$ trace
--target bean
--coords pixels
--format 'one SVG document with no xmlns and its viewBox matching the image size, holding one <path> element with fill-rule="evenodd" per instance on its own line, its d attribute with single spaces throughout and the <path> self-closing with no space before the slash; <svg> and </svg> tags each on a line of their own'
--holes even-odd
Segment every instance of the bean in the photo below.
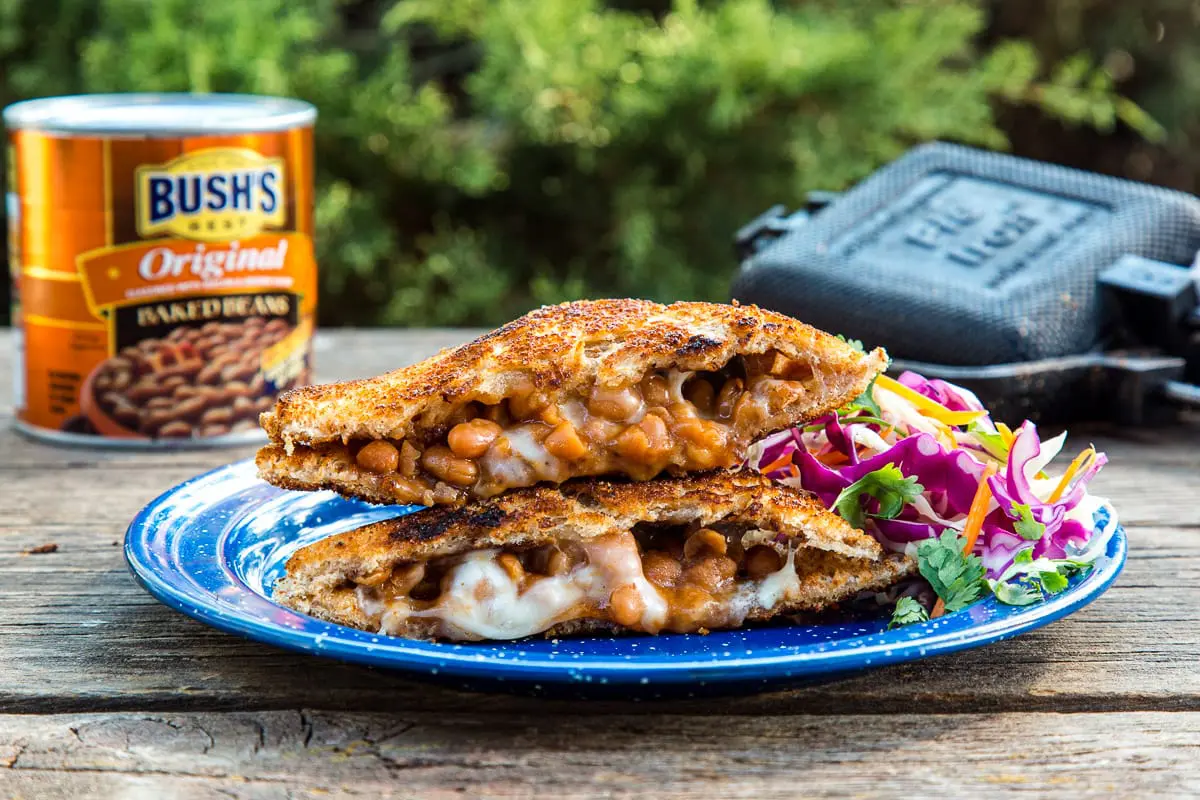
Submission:
<svg viewBox="0 0 1200 800">
<path fill-rule="evenodd" d="M 410 503 L 433 504 L 425 502 L 427 498 L 432 501 L 432 493 L 428 487 L 418 480 L 395 475 L 392 479 L 392 489 L 395 499 L 402 503 Z"/>
<path fill-rule="evenodd" d="M 726 449 L 710 449 L 690 443 L 685 446 L 686 467 L 689 471 L 704 470 L 720 467 L 731 467 L 735 461 L 732 452 Z"/>
<path fill-rule="evenodd" d="M 215 384 L 220 378 L 222 366 L 214 363 L 206 366 L 200 370 L 196 377 L 197 382 L 203 384 Z"/>
<path fill-rule="evenodd" d="M 640 392 L 632 386 L 618 387 L 606 387 L 598 385 L 593 388 L 587 404 L 590 413 L 613 420 L 622 421 L 628 420 L 635 416 L 643 405 L 643 399 Z"/>
<path fill-rule="evenodd" d="M 202 396 L 198 395 L 193 397 L 185 399 L 174 405 L 173 411 L 176 419 L 183 419 L 197 415 L 203 411 L 207 404 L 206 399 Z"/>
<path fill-rule="evenodd" d="M 261 392 L 254 392 L 252 388 L 242 381 L 230 381 L 224 385 L 224 392 L 225 396 L 233 398 L 236 405 L 236 400 L 242 399 L 251 400 L 261 394 Z"/>
<path fill-rule="evenodd" d="M 613 591 L 609 601 L 610 611 L 613 621 L 620 625 L 627 627 L 632 627 L 639 623 L 645 610 L 645 602 L 633 584 L 626 584 Z"/>
<path fill-rule="evenodd" d="M 158 429 L 156 435 L 163 438 L 177 438 L 190 437 L 192 434 L 192 426 L 183 420 L 174 420 L 163 425 Z"/>
<path fill-rule="evenodd" d="M 234 364 L 224 367 L 221 371 L 221 379 L 225 381 L 244 381 L 250 378 L 257 372 L 259 368 L 257 363 L 248 363 L 242 362 Z"/>
<path fill-rule="evenodd" d="M 421 458 L 421 464 L 424 469 L 438 478 L 449 483 L 459 486 L 470 486 L 475 482 L 478 476 L 478 468 L 473 461 L 456 457 L 449 448 L 441 445 L 434 445 L 426 450 Z"/>
<path fill-rule="evenodd" d="M 660 416 L 647 414 L 642 421 L 629 427 L 618 436 L 614 444 L 617 453 L 629 459 L 648 465 L 657 463 L 673 448 L 666 426 Z"/>
<path fill-rule="evenodd" d="M 485 454 L 493 442 L 500 436 L 503 430 L 499 424 L 486 419 L 479 418 L 456 425 L 449 432 L 447 439 L 448 447 L 454 455 L 460 458 L 478 458 Z"/>
<path fill-rule="evenodd" d="M 744 563 L 744 568 L 748 576 L 754 580 L 760 580 L 779 570 L 783 562 L 782 558 L 774 548 L 764 545 L 756 545 L 747 552 Z"/>
<path fill-rule="evenodd" d="M 136 404 L 143 404 L 150 399 L 158 396 L 163 393 L 162 389 L 152 378 L 148 377 L 141 380 L 125 393 L 125 397 L 132 402 Z"/>
<path fill-rule="evenodd" d="M 695 418 L 678 422 L 675 427 L 676 434 L 682 439 L 704 449 L 716 451 L 726 448 L 728 430 L 724 424 L 713 421 Z"/>
<path fill-rule="evenodd" d="M 187 379 L 184 375 L 178 374 L 174 374 L 165 377 L 161 383 L 161 388 L 165 391 L 172 391 L 178 387 L 187 384 Z"/>
<path fill-rule="evenodd" d="M 357 454 L 355 459 L 358 466 L 370 472 L 377 474 L 387 474 L 395 472 L 399 464 L 399 452 L 394 445 L 386 441 L 373 441 L 366 444 Z"/>
<path fill-rule="evenodd" d="M 725 555 L 727 548 L 726 538 L 718 532 L 709 528 L 701 528 L 688 537 L 684 544 L 683 553 L 686 558 L 692 558 L 706 550 L 717 555 Z"/>
<path fill-rule="evenodd" d="M 234 415 L 232 408 L 225 406 L 220 406 L 209 408 L 202 413 L 200 417 L 200 421 L 205 424 L 216 424 L 229 425 L 233 420 Z"/>
<path fill-rule="evenodd" d="M 550 454 L 558 458 L 569 461 L 579 459 L 588 454 L 588 449 L 586 445 L 580 438 L 572 423 L 564 420 L 554 428 L 544 441 L 543 445 Z"/>
<path fill-rule="evenodd" d="M 225 424 L 212 424 L 206 425 L 200 428 L 199 435 L 202 437 L 214 437 L 229 434 L 231 430 L 230 426 Z"/>
</svg>

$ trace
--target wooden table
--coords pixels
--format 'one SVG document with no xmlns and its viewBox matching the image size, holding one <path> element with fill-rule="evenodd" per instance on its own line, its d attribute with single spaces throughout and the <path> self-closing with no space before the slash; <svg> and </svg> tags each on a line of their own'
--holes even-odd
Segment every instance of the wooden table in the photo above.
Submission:
<svg viewBox="0 0 1200 800">
<path fill-rule="evenodd" d="M 710 797 L 940 796 L 1004 793 L 1131 796 L 1200 795 L 1200 425 L 1158 433 L 1087 433 L 1112 459 L 1094 487 L 1114 500 L 1129 532 L 1131 556 L 1124 574 L 1103 598 L 1069 619 L 995 646 L 871 672 L 838 683 L 753 697 L 652 703 L 551 701 L 453 691 L 383 672 L 285 652 L 212 630 L 154 602 L 127 574 L 120 548 L 125 526 L 141 506 L 165 489 L 204 470 L 250 455 L 251 451 L 136 453 L 51 447 L 26 440 L 10 430 L 11 407 L 0 411 L 0 768 L 0 797 L 71 798 L 85 796 L 159 797 L 458 796 L 690 795 Z M 465 331 L 326 332 L 319 339 L 318 368 L 323 380 L 374 374 L 467 338 Z M 11 336 L 0 331 L 0 399 L 11 395 Z M 53 553 L 29 552 L 50 543 Z"/>
</svg>

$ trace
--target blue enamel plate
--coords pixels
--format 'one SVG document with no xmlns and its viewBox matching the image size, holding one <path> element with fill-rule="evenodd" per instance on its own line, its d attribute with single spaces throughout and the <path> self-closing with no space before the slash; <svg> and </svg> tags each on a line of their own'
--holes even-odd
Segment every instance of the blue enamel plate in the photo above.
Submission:
<svg viewBox="0 0 1200 800">
<path fill-rule="evenodd" d="M 501 643 L 467 644 L 430 643 L 377 635 L 313 619 L 272 603 L 272 588 L 294 551 L 323 537 L 415 509 L 372 506 L 324 492 L 305 493 L 280 490 L 256 479 L 253 462 L 244 461 L 209 472 L 178 486 L 151 502 L 133 521 L 126 535 L 125 556 L 136 579 L 159 601 L 213 627 L 276 646 L 378 667 L 397 669 L 477 688 L 512 688 L 533 691 L 567 688 L 602 691 L 601 684 L 631 694 L 676 691 L 751 691 L 782 684 L 804 682 L 987 644 L 1037 628 L 1067 615 L 1095 599 L 1113 583 L 1126 559 L 1126 535 L 1119 528 L 1095 568 L 1048 601 L 1021 608 L 1001 605 L 992 598 L 930 622 L 887 631 L 885 618 L 811 625 L 779 625 L 708 634 L 545 639 L 537 638 Z"/>
</svg>

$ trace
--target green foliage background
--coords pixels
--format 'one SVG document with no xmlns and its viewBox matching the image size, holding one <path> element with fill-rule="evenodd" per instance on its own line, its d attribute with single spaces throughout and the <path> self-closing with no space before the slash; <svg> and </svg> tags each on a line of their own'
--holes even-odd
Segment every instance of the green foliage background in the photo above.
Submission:
<svg viewBox="0 0 1200 800">
<path fill-rule="evenodd" d="M 1102 139 L 1179 144 L 1179 130 L 1196 126 L 1199 91 L 1182 119 L 1171 102 L 1153 100 L 1177 126 L 1167 132 L 1114 88 L 1113 45 L 1083 25 L 1095 2 L 1058 0 L 1027 30 L 1001 30 L 1007 17 L 983 0 L 880 0 L 601 2 L 594 0 L 204 0 L 0 0 L 0 103 L 53 94 L 112 91 L 226 91 L 298 96 L 318 105 L 318 244 L 324 323 L 442 325 L 498 323 L 539 304 L 586 296 L 639 296 L 657 299 L 725 298 L 733 266 L 730 241 L 734 229 L 773 202 L 799 203 L 808 189 L 841 189 L 922 140 L 947 139 L 998 149 L 1011 145 L 997 119 L 1063 132 L 1079 125 Z M 1067 6 L 1079 13 L 1073 39 L 1055 27 Z M 1191 51 L 1190 81 L 1200 80 L 1200 56 Z"/>
</svg>

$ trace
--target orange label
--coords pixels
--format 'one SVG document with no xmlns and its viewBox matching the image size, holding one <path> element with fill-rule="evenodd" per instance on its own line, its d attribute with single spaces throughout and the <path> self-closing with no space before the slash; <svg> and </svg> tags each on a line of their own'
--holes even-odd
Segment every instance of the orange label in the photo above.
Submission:
<svg viewBox="0 0 1200 800">
<path fill-rule="evenodd" d="M 305 234 L 285 233 L 260 235 L 249 239 L 207 244 L 177 240 L 165 240 L 97 250 L 82 254 L 78 260 L 78 268 L 89 307 L 96 317 L 104 318 L 112 306 L 147 303 L 158 299 L 197 295 L 219 295 L 257 290 L 270 291 L 292 291 L 312 297 L 313 257 L 311 241 Z"/>
<path fill-rule="evenodd" d="M 102 437 L 162 439 L 232 437 L 257 430 L 257 418 L 282 390 L 305 383 L 311 373 L 311 341 L 316 309 L 316 270 L 312 241 L 312 128 L 304 127 L 281 132 L 145 139 L 57 135 L 27 129 L 12 131 L 8 150 L 11 275 L 14 282 L 14 324 L 22 326 L 24 352 L 17 358 L 18 418 L 28 428 Z"/>
</svg>

